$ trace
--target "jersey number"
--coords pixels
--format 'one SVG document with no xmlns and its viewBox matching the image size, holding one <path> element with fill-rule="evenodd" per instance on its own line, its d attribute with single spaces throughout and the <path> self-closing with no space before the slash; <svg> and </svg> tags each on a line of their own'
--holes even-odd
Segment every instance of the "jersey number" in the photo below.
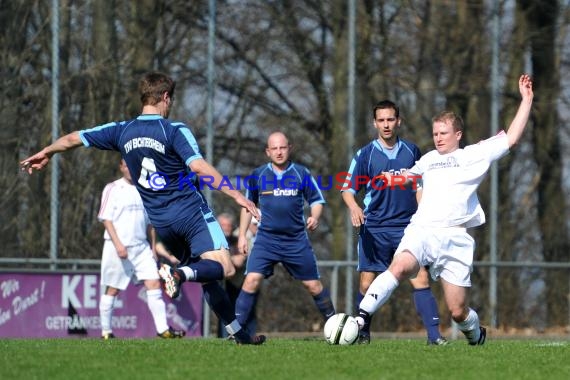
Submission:
<svg viewBox="0 0 570 380">
<path fill-rule="evenodd" d="M 153 158 L 144 157 L 141 164 L 141 171 L 140 176 L 138 180 L 138 183 L 145 188 L 150 189 L 152 188 L 149 183 L 149 180 L 153 174 L 157 172 L 156 166 Z"/>
</svg>

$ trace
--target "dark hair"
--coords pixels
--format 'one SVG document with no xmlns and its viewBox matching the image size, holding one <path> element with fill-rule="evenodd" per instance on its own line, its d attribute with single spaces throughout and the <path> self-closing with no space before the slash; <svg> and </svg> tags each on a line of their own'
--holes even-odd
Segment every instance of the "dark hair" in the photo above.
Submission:
<svg viewBox="0 0 570 380">
<path fill-rule="evenodd" d="M 464 128 L 464 124 L 462 118 L 458 115 L 451 111 L 443 111 L 436 115 L 432 119 L 432 123 L 439 122 L 444 122 L 442 123 L 450 122 L 455 132 L 459 131 L 463 132 Z"/>
<path fill-rule="evenodd" d="M 395 111 L 395 115 L 398 119 L 399 117 L 399 107 L 393 102 L 389 100 L 382 100 L 375 105 L 373 109 L 373 119 L 377 118 L 376 117 L 376 111 L 379 109 L 392 109 Z"/>
<path fill-rule="evenodd" d="M 162 97 L 165 92 L 172 98 L 173 97 L 176 84 L 174 80 L 165 74 L 160 72 L 149 72 L 143 76 L 139 83 L 139 92 L 142 105 L 155 105 L 160 102 Z"/>
</svg>

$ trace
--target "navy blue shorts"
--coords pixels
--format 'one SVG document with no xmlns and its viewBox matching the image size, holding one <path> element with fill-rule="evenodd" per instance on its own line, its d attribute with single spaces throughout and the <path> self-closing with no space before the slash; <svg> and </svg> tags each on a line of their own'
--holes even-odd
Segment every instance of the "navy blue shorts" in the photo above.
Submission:
<svg viewBox="0 0 570 380">
<path fill-rule="evenodd" d="M 286 236 L 259 231 L 257 235 L 250 254 L 247 261 L 246 269 L 246 273 L 260 273 L 266 278 L 270 277 L 274 272 L 274 266 L 280 262 L 291 276 L 298 280 L 315 280 L 320 278 L 315 255 L 310 243 L 306 232 L 302 232 L 295 236 Z"/>
<path fill-rule="evenodd" d="M 397 248 L 403 236 L 404 228 L 371 228 L 365 225 L 361 225 L 359 233 L 358 246 L 358 264 L 357 271 L 362 272 L 382 272 L 386 271 L 391 263 Z"/>
<path fill-rule="evenodd" d="M 221 228 L 215 217 L 209 207 L 204 204 L 197 212 L 175 221 L 170 226 L 155 227 L 156 232 L 167 249 L 176 257 L 181 261 L 181 265 L 185 265 L 197 261 L 202 253 L 223 248 L 228 248 L 228 244 Z"/>
</svg>

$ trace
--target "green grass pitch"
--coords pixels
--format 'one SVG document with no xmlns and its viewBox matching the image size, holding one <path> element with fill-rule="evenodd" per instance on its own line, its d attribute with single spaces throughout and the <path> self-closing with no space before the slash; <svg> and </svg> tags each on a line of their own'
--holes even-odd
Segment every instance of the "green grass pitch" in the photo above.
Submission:
<svg viewBox="0 0 570 380">
<path fill-rule="evenodd" d="M 418 339 L 373 339 L 371 345 L 329 346 L 323 339 L 311 338 L 270 338 L 264 346 L 238 346 L 227 340 L 210 338 L 171 340 L 149 339 L 118 339 L 107 341 L 96 339 L 0 339 L 0 379 L 123 379 L 127 380 L 150 379 L 208 379 L 426 379 L 474 379 L 479 380 L 502 379 L 570 379 L 570 340 L 530 340 L 489 339 L 484 346 L 470 347 L 461 339 L 442 347 L 426 346 L 425 341 Z"/>
</svg>

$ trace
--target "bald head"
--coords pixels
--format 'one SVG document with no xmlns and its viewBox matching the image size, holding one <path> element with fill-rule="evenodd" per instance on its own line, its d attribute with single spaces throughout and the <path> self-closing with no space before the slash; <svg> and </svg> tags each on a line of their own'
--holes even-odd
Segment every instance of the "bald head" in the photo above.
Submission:
<svg viewBox="0 0 570 380">
<path fill-rule="evenodd" d="M 225 236 L 227 237 L 231 236 L 233 230 L 234 222 L 234 216 L 228 213 L 221 213 L 217 218 L 219 224 L 223 231 Z"/>
<path fill-rule="evenodd" d="M 273 145 L 283 145 L 281 144 L 289 145 L 288 139 L 287 138 L 285 134 L 281 132 L 275 132 L 269 135 L 267 142 L 267 146 L 268 148 Z"/>
<path fill-rule="evenodd" d="M 273 132 L 268 138 L 266 150 L 266 154 L 270 159 L 275 169 L 284 170 L 288 166 L 290 149 L 290 145 L 288 140 L 286 136 L 281 132 Z"/>
</svg>

